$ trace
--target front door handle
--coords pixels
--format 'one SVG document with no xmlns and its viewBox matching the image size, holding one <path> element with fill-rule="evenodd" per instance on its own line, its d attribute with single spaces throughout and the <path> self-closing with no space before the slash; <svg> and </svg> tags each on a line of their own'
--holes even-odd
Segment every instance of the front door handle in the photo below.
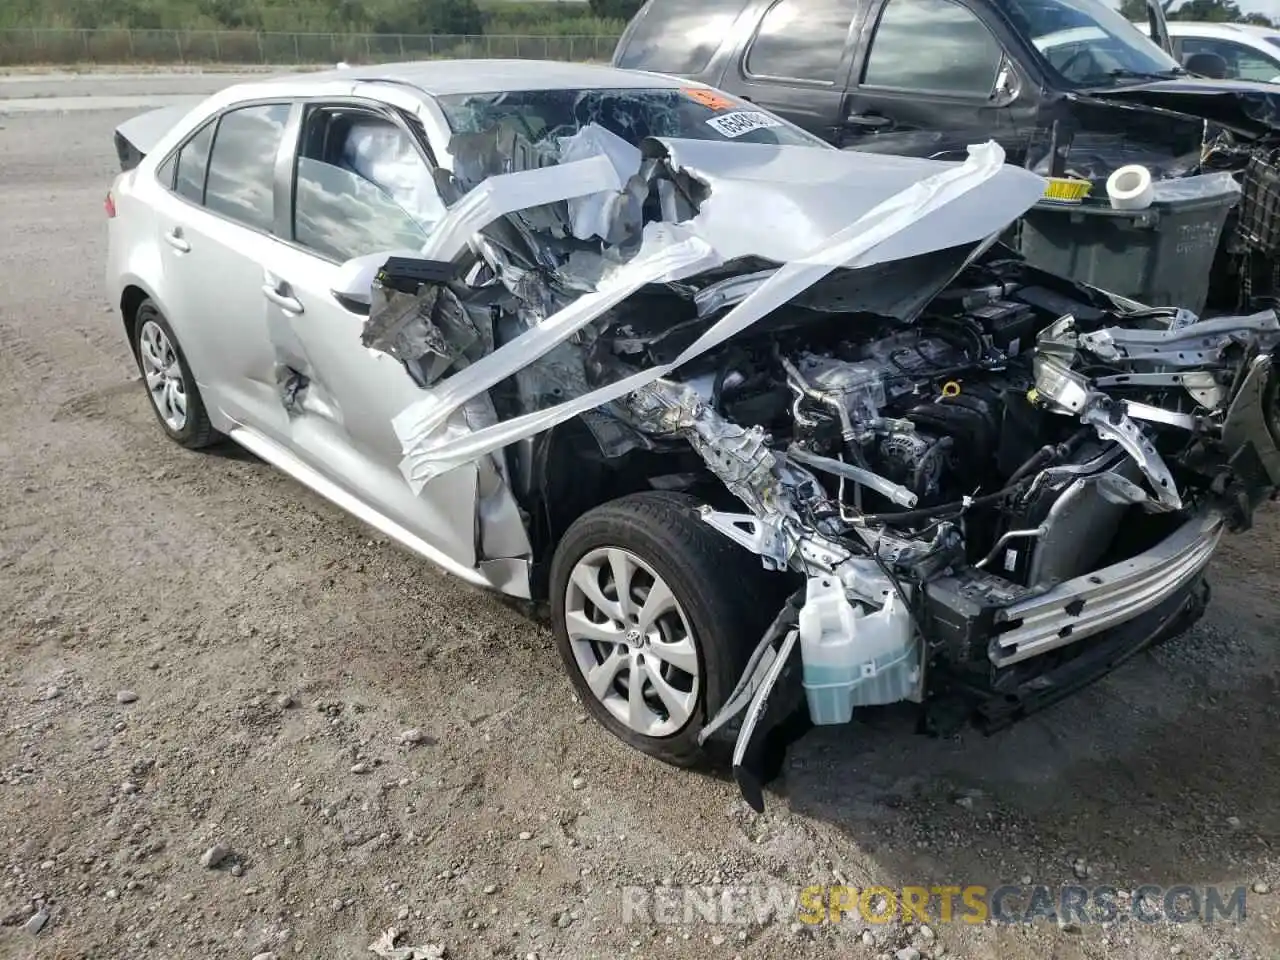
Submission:
<svg viewBox="0 0 1280 960">
<path fill-rule="evenodd" d="M 883 129 L 893 124 L 890 118 L 877 114 L 862 114 L 852 113 L 846 117 L 845 125 L 868 129 Z"/>
<path fill-rule="evenodd" d="M 292 294 L 289 286 L 286 282 L 269 277 L 262 287 L 262 291 L 267 300 L 279 307 L 288 314 L 299 315 L 305 311 L 301 302 Z"/>
<path fill-rule="evenodd" d="M 181 227 L 175 227 L 164 234 L 165 241 L 179 253 L 189 253 L 191 249 L 190 243 L 186 241 Z"/>
</svg>

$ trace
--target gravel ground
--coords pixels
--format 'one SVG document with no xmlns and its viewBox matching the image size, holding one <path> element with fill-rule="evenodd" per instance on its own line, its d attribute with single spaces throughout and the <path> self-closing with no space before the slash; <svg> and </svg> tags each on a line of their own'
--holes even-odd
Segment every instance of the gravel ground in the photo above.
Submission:
<svg viewBox="0 0 1280 960">
<path fill-rule="evenodd" d="M 166 441 L 155 424 L 101 281 L 105 236 L 101 200 L 114 170 L 110 130 L 128 114 L 100 111 L 0 118 L 0 290 L 0 910 L 0 957 L 131 958 L 361 957 L 389 926 L 452 957 L 891 957 L 1036 958 L 1277 957 L 1279 779 L 1276 515 L 1224 546 L 1213 566 L 1215 604 L 1193 634 L 1141 658 L 1069 702 L 994 738 L 917 738 L 909 714 L 893 710 L 810 735 L 794 749 L 761 817 L 748 810 L 723 772 L 680 772 L 641 758 L 588 722 L 561 672 L 548 630 L 507 603 L 443 577 L 252 457 L 232 449 L 194 455 Z M 1141 884 L 1250 887 L 1246 921 L 1226 924 L 1003 925 L 796 925 L 794 912 L 747 925 L 624 923 L 622 888 L 634 885 L 983 884 L 1080 882 L 1132 890 Z"/>
</svg>

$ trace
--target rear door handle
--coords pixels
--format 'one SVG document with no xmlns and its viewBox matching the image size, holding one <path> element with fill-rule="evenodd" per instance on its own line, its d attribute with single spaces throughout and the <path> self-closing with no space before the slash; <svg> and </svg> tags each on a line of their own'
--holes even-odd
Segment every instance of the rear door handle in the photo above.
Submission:
<svg viewBox="0 0 1280 960">
<path fill-rule="evenodd" d="M 293 295 L 289 284 L 285 281 L 268 272 L 264 276 L 262 291 L 267 300 L 279 307 L 287 313 L 298 315 L 304 313 L 304 308 L 301 302 Z"/>
<path fill-rule="evenodd" d="M 881 129 L 890 126 L 892 122 L 890 118 L 876 114 L 861 114 L 853 113 L 846 117 L 845 125 L 871 129 Z"/>
<path fill-rule="evenodd" d="M 186 253 L 190 252 L 191 248 L 190 244 L 185 240 L 181 227 L 176 227 L 164 234 L 164 239 L 172 248 L 181 253 Z"/>
</svg>

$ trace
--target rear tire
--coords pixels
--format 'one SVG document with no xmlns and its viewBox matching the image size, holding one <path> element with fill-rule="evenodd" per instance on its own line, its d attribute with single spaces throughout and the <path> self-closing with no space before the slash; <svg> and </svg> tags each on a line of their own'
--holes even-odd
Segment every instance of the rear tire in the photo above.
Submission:
<svg viewBox="0 0 1280 960">
<path fill-rule="evenodd" d="M 139 306 L 132 325 L 133 349 L 154 412 L 162 428 L 171 439 L 190 450 L 209 446 L 223 437 L 212 426 L 194 377 L 172 329 L 153 301 L 146 298 Z"/>
<path fill-rule="evenodd" d="M 624 497 L 587 512 L 571 525 L 555 552 L 550 575 L 550 599 L 557 646 L 571 679 L 588 712 L 619 739 L 653 757 L 678 766 L 692 766 L 704 758 L 696 735 L 734 689 L 748 658 L 774 614 L 785 578 L 765 572 L 759 560 L 715 531 L 700 518 L 694 497 L 653 491 Z M 638 697 L 632 689 L 636 676 L 642 682 Z M 621 597 L 617 587 L 620 577 L 628 586 Z"/>
</svg>

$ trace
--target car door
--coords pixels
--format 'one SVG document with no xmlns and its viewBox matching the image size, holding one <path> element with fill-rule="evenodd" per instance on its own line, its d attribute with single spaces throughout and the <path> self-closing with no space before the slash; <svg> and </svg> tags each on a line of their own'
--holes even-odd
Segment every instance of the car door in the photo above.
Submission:
<svg viewBox="0 0 1280 960">
<path fill-rule="evenodd" d="M 166 289 L 177 300 L 166 305 L 206 400 L 233 421 L 253 426 L 280 438 L 285 422 L 274 391 L 274 360 L 268 340 L 262 289 L 262 263 L 272 244 L 274 169 L 290 108 L 288 103 L 258 103 L 231 108 L 199 129 L 160 170 L 162 177 L 172 173 L 169 189 L 156 203 Z"/>
<path fill-rule="evenodd" d="M 994 137 L 1011 124 L 1010 108 L 1024 84 L 993 30 L 972 8 L 956 0 L 879 0 L 862 27 L 852 82 L 846 103 L 844 144 L 858 146 L 860 140 L 881 134 L 939 130 L 962 132 L 971 137 Z"/>
<path fill-rule="evenodd" d="M 287 166 L 280 194 L 293 203 L 277 228 L 281 236 L 264 261 L 258 280 L 265 294 L 270 336 L 280 366 L 281 402 L 287 412 L 289 440 L 295 454 L 364 503 L 470 569 L 485 557 L 486 547 L 478 533 L 477 502 L 481 465 L 468 465 L 435 478 L 416 496 L 398 467 L 403 453 L 390 421 L 424 394 L 397 359 L 363 347 L 361 338 L 368 306 L 335 294 L 343 280 L 343 262 L 386 252 L 420 249 L 443 210 L 428 163 L 409 131 L 390 112 L 359 103 L 308 103 L 301 118 L 296 155 Z M 529 548 L 518 522 L 514 539 L 488 544 L 487 555 L 515 556 Z"/>
<path fill-rule="evenodd" d="M 851 63 L 851 40 L 861 0 L 776 0 L 764 13 L 755 32 L 720 81 L 727 90 L 763 106 L 821 138 L 834 142 L 840 130 L 843 95 Z"/>
</svg>

